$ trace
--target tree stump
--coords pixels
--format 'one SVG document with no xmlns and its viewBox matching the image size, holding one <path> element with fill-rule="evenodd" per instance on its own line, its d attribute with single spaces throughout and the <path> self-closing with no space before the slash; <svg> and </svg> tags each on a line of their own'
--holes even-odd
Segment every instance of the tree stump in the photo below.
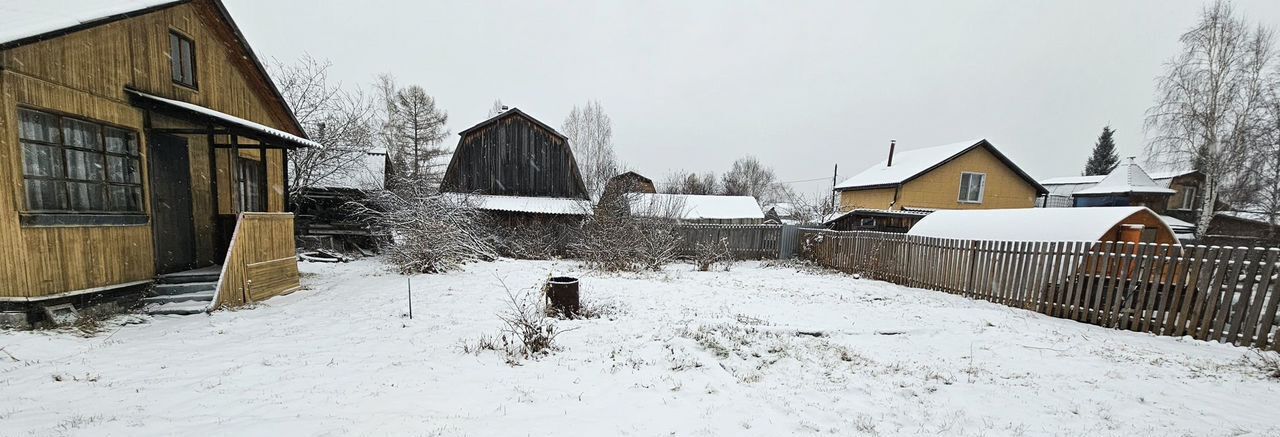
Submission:
<svg viewBox="0 0 1280 437">
<path fill-rule="evenodd" d="M 572 317 L 577 315 L 580 309 L 579 290 L 579 282 L 577 278 L 569 277 L 553 277 L 548 280 L 546 290 L 546 297 L 551 307 L 561 315 L 565 317 Z"/>
</svg>

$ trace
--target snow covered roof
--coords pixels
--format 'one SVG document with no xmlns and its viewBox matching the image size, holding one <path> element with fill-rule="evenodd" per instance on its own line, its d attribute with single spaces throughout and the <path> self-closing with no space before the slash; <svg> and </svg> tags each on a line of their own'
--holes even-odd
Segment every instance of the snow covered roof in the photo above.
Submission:
<svg viewBox="0 0 1280 437">
<path fill-rule="evenodd" d="M 364 190 L 379 190 L 385 188 L 386 151 L 381 149 L 366 151 L 360 158 L 353 160 L 347 168 L 340 169 L 331 174 L 310 185 L 315 187 L 336 188 L 346 188 Z"/>
<path fill-rule="evenodd" d="M 1119 165 L 1108 175 L 1092 187 L 1077 191 L 1073 194 L 1080 195 L 1120 194 L 1133 193 L 1172 194 L 1176 191 L 1158 184 L 1136 163 L 1130 158 L 1129 162 Z"/>
<path fill-rule="evenodd" d="M 1261 212 L 1233 210 L 1231 211 L 1219 211 L 1214 214 L 1218 216 L 1224 216 L 1249 221 L 1265 224 L 1270 224 L 1270 213 Z M 1280 216 L 1276 219 L 1280 220 Z"/>
<path fill-rule="evenodd" d="M 190 103 L 156 96 L 134 90 L 126 90 L 129 94 L 146 100 L 204 116 L 241 128 L 256 132 L 281 140 L 294 146 L 318 148 L 324 148 L 321 144 L 281 130 L 208 108 Z"/>
<path fill-rule="evenodd" d="M 979 138 L 955 143 L 912 150 L 894 152 L 892 167 L 887 159 L 843 181 L 835 186 L 835 190 L 862 188 L 870 188 L 899 185 L 908 181 L 946 163 L 972 149 L 983 146 L 987 147 L 989 151 L 1029 183 L 1035 186 L 1039 192 L 1045 192 L 1039 183 L 1024 172 L 986 140 Z"/>
<path fill-rule="evenodd" d="M 941 210 L 926 216 L 910 229 L 909 235 L 970 240 L 1015 241 L 1099 241 L 1106 237 L 1106 233 L 1119 224 L 1124 223 L 1132 216 L 1144 214 L 1154 217 L 1155 213 L 1144 207 L 1094 207 L 1090 208 L 1040 208 L 973 210 Z M 1172 238 L 1173 233 L 1165 224 L 1164 228 Z"/>
<path fill-rule="evenodd" d="M 638 193 L 628 193 L 628 197 L 631 213 L 642 216 L 674 218 L 686 220 L 719 219 L 764 219 L 764 214 L 757 200 L 750 196 L 732 196 Z"/>
<path fill-rule="evenodd" d="M 519 212 L 560 215 L 585 215 L 591 213 L 593 208 L 591 202 L 584 199 L 493 195 L 453 193 L 445 193 L 446 196 L 453 196 L 477 209 L 495 211 Z"/>
<path fill-rule="evenodd" d="M 519 115 L 531 121 L 546 130 L 563 139 L 568 139 L 565 135 L 561 133 L 554 128 L 546 124 L 517 108 L 513 107 L 494 116 L 480 122 L 458 133 L 459 136 L 465 136 L 469 133 L 489 125 L 495 123 L 499 120 L 512 116 Z"/>
<path fill-rule="evenodd" d="M 1068 185 L 1085 184 L 1092 185 L 1102 181 L 1107 176 L 1103 175 L 1092 175 L 1090 176 L 1076 176 L 1051 178 L 1040 181 L 1041 184 L 1047 187 L 1051 185 Z"/>
<path fill-rule="evenodd" d="M 1051 178 L 1040 181 L 1041 185 L 1045 186 L 1052 195 L 1070 196 L 1082 190 L 1092 188 L 1108 176 L 1105 175 L 1094 175 L 1090 176 L 1075 176 Z M 1157 186 L 1166 188 L 1170 187 L 1172 179 L 1197 172 L 1193 170 L 1175 170 L 1153 173 L 1149 173 L 1149 177 L 1154 181 Z"/>
<path fill-rule="evenodd" d="M 185 0 L 116 0 L 112 1 L 94 0 L 6 0 L 0 3 L 0 46 L 71 28 L 92 25 L 99 22 L 112 21 L 120 16 L 181 2 Z"/>
</svg>

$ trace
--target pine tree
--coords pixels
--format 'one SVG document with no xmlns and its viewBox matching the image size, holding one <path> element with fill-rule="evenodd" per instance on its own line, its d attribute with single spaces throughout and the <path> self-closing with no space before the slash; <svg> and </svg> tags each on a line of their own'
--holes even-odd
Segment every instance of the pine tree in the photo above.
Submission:
<svg viewBox="0 0 1280 437">
<path fill-rule="evenodd" d="M 1119 164 L 1119 157 L 1116 151 L 1113 135 L 1115 131 L 1110 128 L 1110 126 L 1105 126 L 1102 131 L 1093 149 L 1092 154 L 1088 160 L 1084 171 L 1084 175 L 1105 175 L 1110 173 Z"/>
</svg>

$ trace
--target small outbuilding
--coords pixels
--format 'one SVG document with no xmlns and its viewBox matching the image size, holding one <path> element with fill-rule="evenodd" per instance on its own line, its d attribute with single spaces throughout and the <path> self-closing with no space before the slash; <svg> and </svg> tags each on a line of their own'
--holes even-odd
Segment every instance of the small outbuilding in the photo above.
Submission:
<svg viewBox="0 0 1280 437">
<path fill-rule="evenodd" d="M 1009 241 L 1124 241 L 1169 244 L 1179 244 L 1178 238 L 1161 217 L 1147 207 L 1124 207 L 1066 208 L 1038 208 L 983 210 L 940 210 L 927 215 L 911 228 L 907 235 L 968 240 Z"/>
</svg>

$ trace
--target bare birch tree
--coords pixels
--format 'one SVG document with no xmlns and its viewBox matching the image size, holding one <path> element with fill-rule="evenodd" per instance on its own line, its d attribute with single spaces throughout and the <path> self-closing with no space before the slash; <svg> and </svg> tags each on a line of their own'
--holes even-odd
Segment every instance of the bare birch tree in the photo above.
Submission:
<svg viewBox="0 0 1280 437">
<path fill-rule="evenodd" d="M 1260 126 L 1255 152 L 1256 159 L 1251 160 L 1250 170 L 1257 187 L 1253 204 L 1259 213 L 1265 214 L 1270 225 L 1270 239 L 1280 239 L 1280 65 L 1270 78 L 1264 109 L 1264 118 Z"/>
<path fill-rule="evenodd" d="M 598 198 L 608 180 L 618 173 L 618 163 L 613 149 L 612 122 L 598 101 L 591 100 L 582 108 L 575 106 L 562 124 L 561 132 L 568 138 L 586 188 L 593 199 Z"/>
<path fill-rule="evenodd" d="M 1271 60 L 1272 32 L 1262 27 L 1251 31 L 1243 18 L 1237 17 L 1229 2 L 1219 1 L 1204 9 L 1199 24 L 1181 36 L 1182 52 L 1166 63 L 1166 73 L 1157 79 L 1156 103 L 1147 113 L 1146 128 L 1154 134 L 1146 149 L 1152 162 L 1193 167 L 1205 174 L 1205 185 L 1202 190 L 1203 210 L 1197 222 L 1197 235 L 1206 235 L 1221 189 L 1244 183 L 1241 163 L 1249 158 L 1249 142 L 1261 105 L 1263 72 Z"/>
<path fill-rule="evenodd" d="M 346 86 L 331 80 L 328 73 L 331 62 L 305 55 L 296 60 L 287 62 L 275 60 L 269 64 L 271 75 L 308 137 L 325 147 L 292 150 L 288 155 L 290 196 L 296 196 L 301 190 L 339 178 L 348 179 L 353 173 L 364 170 L 364 156 L 374 145 L 375 128 L 372 101 L 359 88 Z"/>
</svg>

